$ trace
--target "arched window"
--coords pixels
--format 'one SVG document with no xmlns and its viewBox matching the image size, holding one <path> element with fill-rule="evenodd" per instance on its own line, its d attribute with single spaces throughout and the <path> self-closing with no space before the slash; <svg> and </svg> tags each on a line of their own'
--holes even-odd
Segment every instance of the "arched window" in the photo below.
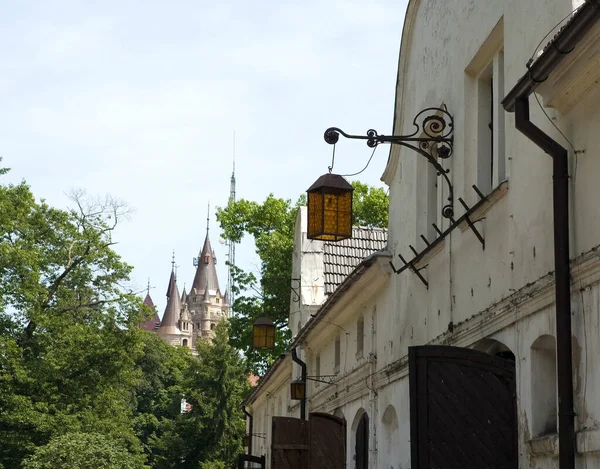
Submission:
<svg viewBox="0 0 600 469">
<path fill-rule="evenodd" d="M 212 322 L 210 327 L 212 331 L 213 330 L 215 329 L 215 324 L 213 323 Z"/>
<path fill-rule="evenodd" d="M 183 339 L 182 344 L 184 346 L 188 346 L 188 339 Z"/>
<path fill-rule="evenodd" d="M 532 418 L 532 432 L 533 436 L 539 436 L 547 434 L 552 434 L 557 432 L 557 405 L 556 360 L 556 347 L 555 338 L 551 335 L 544 335 L 537 338 L 531 347 L 531 368 Z"/>
</svg>

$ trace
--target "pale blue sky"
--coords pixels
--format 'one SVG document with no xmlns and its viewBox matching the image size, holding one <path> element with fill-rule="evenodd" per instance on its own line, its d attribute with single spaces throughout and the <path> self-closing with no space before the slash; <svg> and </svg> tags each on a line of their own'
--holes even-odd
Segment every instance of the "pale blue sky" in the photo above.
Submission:
<svg viewBox="0 0 600 469">
<path fill-rule="evenodd" d="M 72 188 L 83 188 L 93 195 L 109 194 L 127 202 L 135 211 L 130 220 L 117 229 L 118 250 L 135 269 L 131 285 L 143 290 L 149 276 L 154 289 L 150 292 L 162 315 L 173 248 L 176 252 L 180 288 L 193 279 L 192 259 L 201 247 L 205 235 L 207 204 L 226 205 L 232 166 L 232 132 L 236 133 L 237 197 L 261 201 L 270 193 L 295 200 L 330 165 L 331 147 L 322 140 L 323 131 L 331 125 L 360 134 L 373 127 L 383 134 L 391 131 L 398 53 L 407 0 L 344 1 L 340 0 L 270 1 L 137 1 L 4 0 L 0 22 L 0 155 L 12 170 L 6 181 L 27 180 L 36 196 L 62 208 L 69 204 L 65 194 Z M 341 141 L 337 146 L 335 171 L 343 174 L 359 171 L 371 153 L 363 142 Z M 388 147 L 382 146 L 360 180 L 377 186 L 388 155 Z M 218 243 L 219 227 L 212 216 L 211 237 L 219 262 L 221 288 L 226 288 L 226 248 Z M 255 269 L 259 262 L 249 242 L 238 247 L 237 260 L 241 267 Z"/>
</svg>

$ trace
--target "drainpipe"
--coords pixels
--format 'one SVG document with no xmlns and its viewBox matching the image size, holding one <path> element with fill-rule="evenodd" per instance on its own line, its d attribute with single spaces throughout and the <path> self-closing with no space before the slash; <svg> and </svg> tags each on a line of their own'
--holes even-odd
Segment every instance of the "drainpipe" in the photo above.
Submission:
<svg viewBox="0 0 600 469">
<path fill-rule="evenodd" d="M 304 398 L 300 402 L 300 411 L 302 420 L 306 420 L 306 401 L 307 379 L 307 366 L 305 362 L 300 359 L 297 355 L 296 349 L 295 347 L 291 349 L 292 360 L 301 366 L 301 379 L 305 384 L 305 394 Z"/>
<path fill-rule="evenodd" d="M 568 151 L 529 120 L 529 97 L 526 95 L 515 100 L 515 125 L 517 129 L 553 158 L 553 197 L 555 276 L 556 351 L 557 367 L 559 458 L 559 469 L 575 469 L 575 459 L 576 439 L 574 423 L 572 368 L 571 320 L 569 234 Z"/>
<path fill-rule="evenodd" d="M 247 454 L 251 456 L 252 454 L 253 431 L 253 415 L 249 413 L 246 409 L 245 404 L 242 408 L 243 412 L 246 416 L 249 423 L 249 437 L 248 452 Z"/>
</svg>

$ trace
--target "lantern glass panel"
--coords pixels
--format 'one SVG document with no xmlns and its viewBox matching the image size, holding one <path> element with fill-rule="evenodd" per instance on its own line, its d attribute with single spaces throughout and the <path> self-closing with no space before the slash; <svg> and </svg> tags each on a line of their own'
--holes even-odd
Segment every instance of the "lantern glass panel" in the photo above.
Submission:
<svg viewBox="0 0 600 469">
<path fill-rule="evenodd" d="M 317 239 L 325 241 L 336 241 L 352 237 L 352 192 L 336 190 L 328 192 L 325 187 L 322 191 L 308 192 L 308 237 L 311 239 Z"/>
<path fill-rule="evenodd" d="M 253 348 L 258 349 L 273 349 L 275 344 L 275 326 L 272 324 L 253 324 L 253 340 L 252 344 Z"/>
<path fill-rule="evenodd" d="M 290 395 L 292 400 L 301 400 L 305 398 L 305 394 L 306 384 L 304 381 L 293 381 L 290 385 Z"/>
</svg>

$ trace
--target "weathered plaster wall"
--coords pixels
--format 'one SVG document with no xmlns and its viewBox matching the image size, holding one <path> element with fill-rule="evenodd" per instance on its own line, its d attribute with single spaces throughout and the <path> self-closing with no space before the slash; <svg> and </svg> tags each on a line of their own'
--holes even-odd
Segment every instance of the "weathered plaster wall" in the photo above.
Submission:
<svg viewBox="0 0 600 469">
<path fill-rule="evenodd" d="M 390 290 L 393 318 L 386 321 L 388 327 L 380 332 L 378 363 L 401 361 L 409 346 L 439 341 L 471 347 L 480 339 L 493 338 L 506 345 L 517 357 L 520 430 L 520 453 L 524 467 L 556 467 L 551 438 L 543 438 L 538 443 L 525 443 L 535 436 L 532 424 L 540 410 L 534 394 L 532 365 L 536 357 L 531 345 L 544 334 L 555 336 L 551 278 L 549 288 L 526 293 L 541 304 L 528 307 L 527 313 L 516 313 L 494 329 L 474 325 L 481 312 L 495 308 L 501 301 L 521 303 L 526 285 L 537 283 L 554 268 L 552 225 L 552 166 L 550 158 L 514 129 L 514 114 L 504 114 L 507 183 L 496 188 L 492 203 L 481 216 L 486 218 L 477 224 L 486 240 L 485 251 L 469 229 L 457 229 L 423 265 L 423 273 L 429 283 L 428 290 L 410 270 L 393 276 Z M 486 43 L 497 24 L 503 32 L 504 95 L 526 70 L 525 65 L 542 39 L 575 5 L 571 0 L 502 1 L 496 2 L 423 0 L 410 2 L 400 58 L 395 134 L 410 133 L 412 119 L 421 109 L 445 103 L 454 117 L 455 133 L 454 155 L 443 164 L 450 169 L 456 198 L 461 197 L 470 205 L 479 198 L 471 188 L 478 176 L 476 71 L 470 70 L 488 52 Z M 600 244 L 600 219 L 597 208 L 598 195 L 595 182 L 600 178 L 600 163 L 597 156 L 600 99 L 596 93 L 590 93 L 564 116 L 552 109 L 546 111 L 579 151 L 575 157 L 571 150 L 572 232 L 572 257 L 588 252 Z M 391 251 L 408 259 L 413 257 L 408 244 L 422 250 L 425 246 L 418 236 L 425 233 L 426 161 L 409 150 L 393 147 L 384 179 L 389 183 L 391 197 L 389 239 Z M 598 409 L 600 400 L 591 397 L 590 387 L 599 378 L 584 357 L 597 352 L 598 285 L 592 275 L 575 285 L 573 298 L 574 366 L 575 371 L 577 428 L 588 430 L 577 438 L 592 448 L 595 444 Z M 531 97 L 531 120 L 565 146 L 569 146 L 544 115 Z M 598 467 L 600 461 L 589 451 L 585 460 L 589 467 Z M 439 179 L 440 201 L 447 196 L 445 184 Z M 472 330 L 467 337 L 458 339 L 457 330 Z M 392 393 L 400 400 L 407 397 L 399 388 Z M 409 436 L 407 428 L 400 431 L 402 441 L 407 441 Z M 398 459 L 407 462 L 405 447 Z M 457 217 L 464 210 L 455 202 Z M 445 228 L 449 223 L 439 218 Z"/>
</svg>

